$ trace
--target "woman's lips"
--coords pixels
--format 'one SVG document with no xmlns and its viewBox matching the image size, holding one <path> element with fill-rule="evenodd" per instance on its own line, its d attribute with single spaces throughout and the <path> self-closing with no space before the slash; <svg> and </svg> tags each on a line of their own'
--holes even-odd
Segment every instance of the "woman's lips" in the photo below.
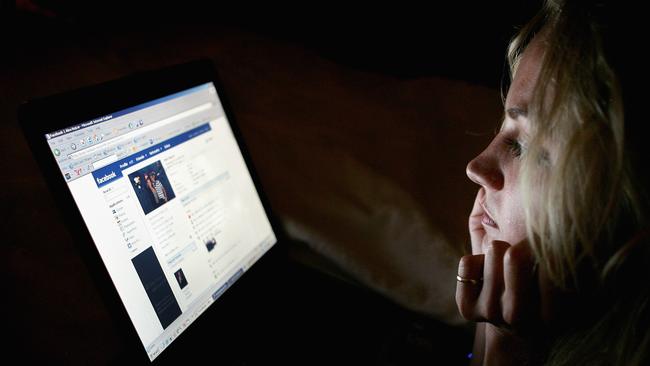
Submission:
<svg viewBox="0 0 650 366">
<path fill-rule="evenodd" d="M 484 212 L 481 219 L 481 222 L 485 225 L 498 229 L 498 225 L 494 219 L 492 217 L 487 209 L 483 203 L 481 203 L 481 207 L 482 207 Z"/>
</svg>

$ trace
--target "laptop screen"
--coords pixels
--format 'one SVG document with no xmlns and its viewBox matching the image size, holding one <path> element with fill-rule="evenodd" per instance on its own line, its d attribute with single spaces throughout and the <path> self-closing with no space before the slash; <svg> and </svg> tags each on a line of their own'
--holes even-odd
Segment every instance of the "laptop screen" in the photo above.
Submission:
<svg viewBox="0 0 650 366">
<path fill-rule="evenodd" d="M 223 109 L 214 84 L 206 83 L 186 90 L 87 121 L 72 121 L 69 127 L 48 133 L 45 136 L 62 174 L 144 347 L 152 361 L 276 242 L 276 238 Z"/>
</svg>

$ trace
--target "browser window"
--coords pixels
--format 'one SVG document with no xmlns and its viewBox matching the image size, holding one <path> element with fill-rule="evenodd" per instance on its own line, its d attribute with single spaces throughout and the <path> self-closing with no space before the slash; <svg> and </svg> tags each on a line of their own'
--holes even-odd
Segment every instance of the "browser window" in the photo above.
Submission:
<svg viewBox="0 0 650 366">
<path fill-rule="evenodd" d="M 274 244 L 276 238 L 220 102 L 216 89 L 211 82 L 184 91 L 46 134 L 46 139 L 125 307 L 151 360 L 155 358 Z"/>
</svg>

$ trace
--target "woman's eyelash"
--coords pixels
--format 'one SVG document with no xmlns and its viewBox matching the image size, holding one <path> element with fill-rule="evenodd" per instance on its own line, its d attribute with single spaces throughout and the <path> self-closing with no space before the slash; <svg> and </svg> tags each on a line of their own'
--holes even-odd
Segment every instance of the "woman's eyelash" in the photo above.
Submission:
<svg viewBox="0 0 650 366">
<path fill-rule="evenodd" d="M 524 149 L 521 143 L 518 141 L 514 139 L 510 138 L 505 138 L 505 143 L 511 153 L 516 157 L 520 157 L 522 154 Z"/>
</svg>

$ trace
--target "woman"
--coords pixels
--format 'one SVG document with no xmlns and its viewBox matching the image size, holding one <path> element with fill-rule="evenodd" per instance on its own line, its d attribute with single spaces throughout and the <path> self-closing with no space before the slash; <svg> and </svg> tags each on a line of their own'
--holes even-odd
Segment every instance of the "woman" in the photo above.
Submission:
<svg viewBox="0 0 650 366">
<path fill-rule="evenodd" d="M 623 36 L 630 34 L 612 21 L 619 13 L 613 6 L 582 1 L 548 0 L 538 15 L 520 31 L 510 45 L 508 58 L 512 80 L 505 99 L 505 116 L 500 130 L 488 147 L 467 165 L 468 177 L 480 186 L 469 221 L 472 254 L 462 258 L 459 264 L 456 300 L 461 315 L 477 323 L 472 364 L 637 365 L 650 363 L 650 307 L 647 281 L 649 277 L 648 180 L 643 163 L 648 149 L 639 140 L 637 104 L 633 99 L 635 78 L 619 53 Z"/>
</svg>

